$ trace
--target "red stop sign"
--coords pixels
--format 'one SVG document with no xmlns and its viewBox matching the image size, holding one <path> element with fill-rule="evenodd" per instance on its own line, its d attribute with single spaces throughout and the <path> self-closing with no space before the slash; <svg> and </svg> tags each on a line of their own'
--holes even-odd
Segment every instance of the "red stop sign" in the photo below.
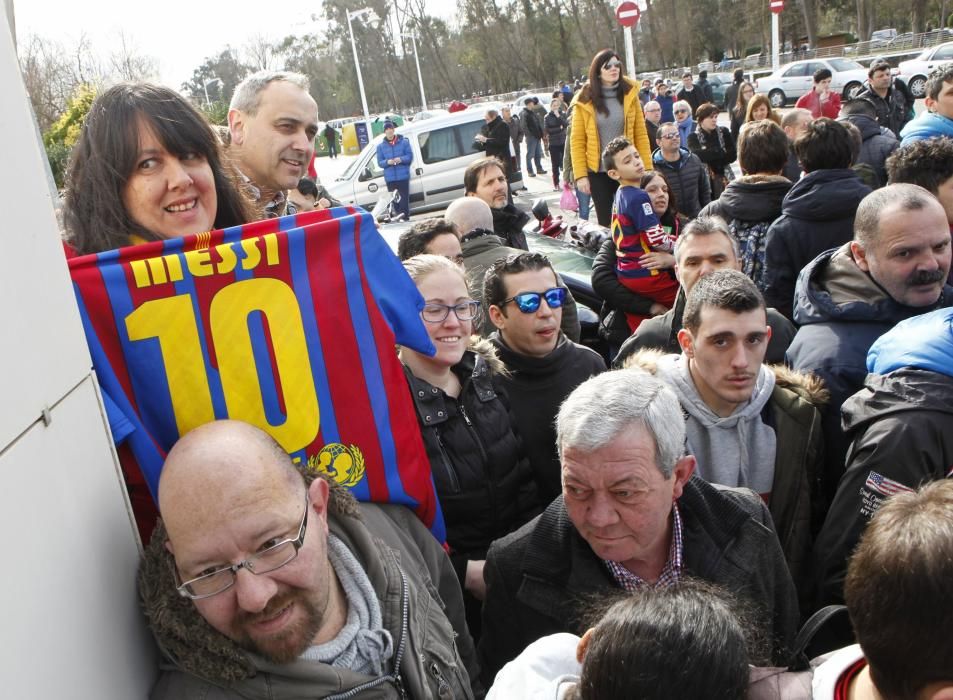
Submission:
<svg viewBox="0 0 953 700">
<path fill-rule="evenodd" d="M 640 17 L 640 12 L 637 4 L 629 0 L 625 0 L 619 4 L 616 10 L 616 16 L 619 23 L 624 27 L 632 27 L 638 24 Z"/>
<path fill-rule="evenodd" d="M 784 0 L 769 0 L 769 7 L 771 12 L 778 14 L 784 9 Z"/>
</svg>

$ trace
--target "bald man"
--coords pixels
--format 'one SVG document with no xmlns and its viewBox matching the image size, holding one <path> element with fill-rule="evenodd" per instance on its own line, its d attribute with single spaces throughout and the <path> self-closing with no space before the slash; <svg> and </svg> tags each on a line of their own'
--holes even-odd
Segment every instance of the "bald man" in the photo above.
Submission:
<svg viewBox="0 0 953 700">
<path fill-rule="evenodd" d="M 472 641 L 466 628 L 461 594 L 448 557 L 430 533 L 404 506 L 358 504 L 346 490 L 329 480 L 302 475 L 276 441 L 255 427 L 237 421 L 221 421 L 201 426 L 181 438 L 168 455 L 159 484 L 159 506 L 162 517 L 140 566 L 140 593 L 150 626 L 165 656 L 152 700 L 201 697 L 210 700 L 319 697 L 387 698 L 412 697 L 480 697 Z"/>
<path fill-rule="evenodd" d="M 472 298 L 482 301 L 484 274 L 497 261 L 526 251 L 505 245 L 504 240 L 494 232 L 492 208 L 482 199 L 474 196 L 466 196 L 450 203 L 443 217 L 454 224 L 462 236 L 463 259 Z M 577 309 L 573 296 L 569 292 L 563 306 L 561 329 L 570 340 L 578 343 L 581 333 Z M 481 336 L 486 337 L 497 330 L 483 312 L 477 329 Z M 565 286 L 564 281 L 559 277 L 559 284 Z"/>
</svg>

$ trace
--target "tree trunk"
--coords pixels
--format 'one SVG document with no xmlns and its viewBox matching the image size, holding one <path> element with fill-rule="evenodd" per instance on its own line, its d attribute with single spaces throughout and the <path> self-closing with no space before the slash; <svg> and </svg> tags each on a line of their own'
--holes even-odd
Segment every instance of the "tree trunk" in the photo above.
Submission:
<svg viewBox="0 0 953 700">
<path fill-rule="evenodd" d="M 801 10 L 802 15 L 804 19 L 805 28 L 810 48 L 816 48 L 817 36 L 817 21 L 814 0 L 798 0 L 798 4 Z M 859 3 L 864 0 L 858 0 Z"/>
</svg>

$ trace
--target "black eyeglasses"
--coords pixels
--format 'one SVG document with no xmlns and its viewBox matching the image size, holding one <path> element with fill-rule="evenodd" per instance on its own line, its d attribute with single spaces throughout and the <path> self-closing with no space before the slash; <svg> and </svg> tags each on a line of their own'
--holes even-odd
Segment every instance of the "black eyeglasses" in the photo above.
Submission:
<svg viewBox="0 0 953 700">
<path fill-rule="evenodd" d="M 551 309 L 559 308 L 564 304 L 567 294 L 566 288 L 562 287 L 555 287 L 549 289 L 542 293 L 536 292 L 527 292 L 516 295 L 503 301 L 500 305 L 501 307 L 510 302 L 515 302 L 519 310 L 523 313 L 535 313 L 539 308 L 543 299 Z"/>
<path fill-rule="evenodd" d="M 480 302 L 475 300 L 470 300 L 454 305 L 448 305 L 433 303 L 426 304 L 421 312 L 421 317 L 425 322 L 434 324 L 443 322 L 449 315 L 452 310 L 459 321 L 469 321 L 474 319 L 478 312 L 480 306 Z"/>
<path fill-rule="evenodd" d="M 268 547 L 259 551 L 254 555 L 234 565 L 228 565 L 215 569 L 187 581 L 181 582 L 175 563 L 172 564 L 173 574 L 179 595 L 195 600 L 207 598 L 221 593 L 234 585 L 238 571 L 243 568 L 256 575 L 268 573 L 284 566 L 296 558 L 299 550 L 303 545 L 306 532 L 307 519 L 310 506 L 306 495 L 304 512 L 296 537 L 279 541 Z"/>
</svg>

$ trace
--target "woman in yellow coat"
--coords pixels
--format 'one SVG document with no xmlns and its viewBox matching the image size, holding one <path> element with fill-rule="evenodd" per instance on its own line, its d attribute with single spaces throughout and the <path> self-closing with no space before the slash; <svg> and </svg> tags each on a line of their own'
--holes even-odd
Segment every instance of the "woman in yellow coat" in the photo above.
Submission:
<svg viewBox="0 0 953 700">
<path fill-rule="evenodd" d="M 624 136 L 633 143 L 641 156 L 647 170 L 651 169 L 651 152 L 644 117 L 638 95 L 638 84 L 623 75 L 623 62 L 613 49 L 604 49 L 597 54 L 590 65 L 588 82 L 579 92 L 573 101 L 571 140 L 570 149 L 577 190 L 591 195 L 600 225 L 608 227 L 611 223 L 612 203 L 618 184 L 607 175 L 602 165 L 601 153 L 605 145 L 615 137 Z"/>
</svg>

